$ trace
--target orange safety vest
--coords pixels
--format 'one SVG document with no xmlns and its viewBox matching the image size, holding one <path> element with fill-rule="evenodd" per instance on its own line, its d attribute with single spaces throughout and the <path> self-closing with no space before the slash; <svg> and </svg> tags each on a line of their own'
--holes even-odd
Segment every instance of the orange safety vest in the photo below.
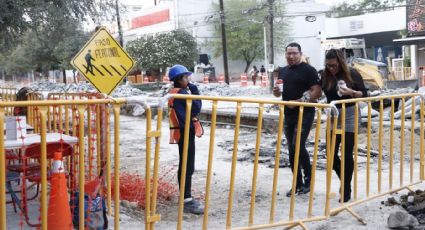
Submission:
<svg viewBox="0 0 425 230">
<path fill-rule="evenodd" d="M 170 138 L 169 143 L 172 144 L 176 144 L 179 142 L 180 136 L 180 131 L 179 122 L 176 113 L 174 109 L 174 98 L 170 98 L 168 102 L 169 112 L 169 122 L 170 134 Z M 169 93 L 171 94 L 175 94 L 178 93 L 181 88 L 172 88 Z"/>
</svg>

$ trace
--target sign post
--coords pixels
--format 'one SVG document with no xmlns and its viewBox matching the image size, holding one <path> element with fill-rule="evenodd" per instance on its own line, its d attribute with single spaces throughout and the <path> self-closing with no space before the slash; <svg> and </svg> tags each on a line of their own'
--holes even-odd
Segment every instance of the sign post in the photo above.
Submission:
<svg viewBox="0 0 425 230">
<path fill-rule="evenodd" d="M 89 80 L 98 91 L 109 95 L 118 85 L 128 73 L 134 65 L 134 61 L 119 44 L 109 33 L 105 28 L 100 28 L 90 39 L 71 61 L 71 64 L 88 80 Z"/>
</svg>

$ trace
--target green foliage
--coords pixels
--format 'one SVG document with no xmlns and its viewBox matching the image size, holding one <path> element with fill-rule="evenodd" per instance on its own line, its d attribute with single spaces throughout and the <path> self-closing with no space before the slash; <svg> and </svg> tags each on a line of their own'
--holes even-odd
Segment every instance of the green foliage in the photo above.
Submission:
<svg viewBox="0 0 425 230">
<path fill-rule="evenodd" d="M 328 16 L 339 17 L 344 17 L 360 15 L 366 12 L 374 12 L 383 11 L 387 9 L 392 7 L 406 4 L 406 0 L 361 0 L 361 1 L 354 3 L 349 3 L 349 1 L 346 1 L 340 4 L 333 7 L 332 8 L 332 14 Z"/>
<path fill-rule="evenodd" d="M 126 46 L 127 52 L 135 59 L 137 67 L 144 70 L 161 68 L 163 71 L 167 68 L 175 64 L 180 64 L 191 68 L 197 59 L 197 47 L 196 42 L 193 36 L 184 30 L 175 30 L 167 33 L 157 34 L 153 36 L 146 37 L 142 37 L 136 40 L 129 42 Z"/>
<path fill-rule="evenodd" d="M 39 72 L 45 72 L 52 69 L 64 69 L 71 68 L 70 63 L 71 59 L 78 51 L 88 39 L 88 35 L 79 29 L 79 23 L 74 20 L 55 20 L 56 26 L 40 26 L 37 31 L 27 30 L 20 39 L 20 44 L 14 48 L 4 52 L 4 58 L 0 60 L 0 65 L 9 73 L 17 73 L 35 70 Z"/>
<path fill-rule="evenodd" d="M 259 1 L 253 0 L 230 0 L 224 2 L 226 36 L 227 42 L 228 58 L 231 60 L 242 60 L 246 62 L 246 64 L 244 72 L 246 72 L 253 61 L 265 58 L 264 57 L 264 26 L 266 23 L 265 19 L 268 14 L 268 5 L 264 4 L 257 5 Z M 282 20 L 279 22 L 274 21 L 274 44 L 275 50 L 283 49 L 287 27 L 286 23 Z M 222 55 L 222 43 L 221 39 L 216 39 L 208 41 L 208 45 L 213 49 L 215 58 Z M 214 25 L 214 37 L 221 38 L 221 21 L 219 16 L 216 16 L 212 22 Z M 274 14 L 283 15 L 283 6 L 278 5 L 276 1 L 274 8 Z M 214 9 L 219 12 L 219 5 L 214 3 Z"/>
<path fill-rule="evenodd" d="M 30 29 L 34 31 L 38 30 L 43 25 L 55 23 L 55 19 L 58 17 L 68 20 L 77 20 L 81 21 L 86 18 L 89 17 L 96 21 L 110 14 L 114 0 L 52 0 L 2 0 L 0 6 L 0 49 L 4 50 L 13 48 L 17 45 L 16 43 L 23 34 Z"/>
</svg>

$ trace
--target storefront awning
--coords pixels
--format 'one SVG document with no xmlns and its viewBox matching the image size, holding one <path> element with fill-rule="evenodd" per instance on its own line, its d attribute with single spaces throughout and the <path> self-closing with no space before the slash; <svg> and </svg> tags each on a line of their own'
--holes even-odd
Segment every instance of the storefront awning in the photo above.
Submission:
<svg viewBox="0 0 425 230">
<path fill-rule="evenodd" d="M 392 40 L 396 43 L 403 45 L 410 45 L 425 44 L 425 36 L 419 36 L 415 37 L 412 37 L 397 39 Z"/>
</svg>

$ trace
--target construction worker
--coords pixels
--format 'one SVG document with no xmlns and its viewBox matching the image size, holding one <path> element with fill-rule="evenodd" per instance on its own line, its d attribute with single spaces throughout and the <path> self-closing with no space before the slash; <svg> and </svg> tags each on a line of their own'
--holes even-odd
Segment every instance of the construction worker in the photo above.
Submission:
<svg viewBox="0 0 425 230">
<path fill-rule="evenodd" d="M 195 133 L 194 120 L 201 110 L 202 104 L 201 100 L 192 100 L 191 121 L 189 132 L 186 172 L 184 190 L 184 212 L 196 214 L 204 214 L 204 209 L 200 202 L 194 199 L 191 194 L 192 177 L 195 167 Z M 169 101 L 170 131 L 170 144 L 178 144 L 179 150 L 179 157 L 178 180 L 180 185 L 183 156 L 184 134 L 186 114 L 186 99 L 175 99 L 171 98 Z M 169 78 L 173 83 L 173 87 L 169 93 L 172 94 L 188 94 L 199 95 L 199 91 L 196 85 L 190 83 L 188 78 L 192 73 L 187 70 L 187 68 L 181 65 L 175 65 L 169 69 Z"/>
<path fill-rule="evenodd" d="M 321 73 L 321 81 L 322 87 L 327 99 L 328 103 L 332 101 L 351 99 L 354 98 L 367 97 L 367 90 L 360 74 L 354 69 L 348 67 L 342 51 L 334 49 L 331 49 L 326 52 L 325 61 L 325 69 Z M 344 197 L 343 202 L 348 202 L 351 198 L 351 183 L 354 166 L 353 152 L 354 146 L 355 111 L 355 103 L 345 103 L 345 127 L 344 166 L 344 186 Z M 336 134 L 336 139 L 334 157 L 333 168 L 340 179 L 341 179 L 341 160 L 338 153 L 341 142 L 341 134 Z M 341 116 L 341 104 L 337 104 L 337 107 Z M 341 122 L 341 117 L 339 117 L 338 126 L 340 127 Z M 358 118 L 358 122 L 362 121 Z"/>
<path fill-rule="evenodd" d="M 278 79 L 283 81 L 282 93 L 277 84 L 273 89 L 274 96 L 278 97 L 282 96 L 282 101 L 312 102 L 316 102 L 322 93 L 316 69 L 310 65 L 301 60 L 302 55 L 301 46 L 297 43 L 289 43 L 285 49 L 285 55 L 288 65 L 279 69 Z M 285 111 L 284 132 L 288 144 L 289 156 L 292 172 L 294 169 L 296 143 L 296 136 L 297 132 L 301 132 L 300 148 L 299 155 L 299 162 L 296 181 L 296 189 L 295 194 L 305 194 L 310 191 L 311 167 L 309 154 L 306 149 L 305 144 L 314 120 L 315 110 L 313 107 L 305 107 L 302 122 L 302 130 L 297 130 L 299 107 L 286 106 Z M 292 195 L 292 190 L 289 190 L 285 196 L 289 197 Z M 303 169 L 304 179 L 302 174 L 300 169 Z"/>
</svg>

